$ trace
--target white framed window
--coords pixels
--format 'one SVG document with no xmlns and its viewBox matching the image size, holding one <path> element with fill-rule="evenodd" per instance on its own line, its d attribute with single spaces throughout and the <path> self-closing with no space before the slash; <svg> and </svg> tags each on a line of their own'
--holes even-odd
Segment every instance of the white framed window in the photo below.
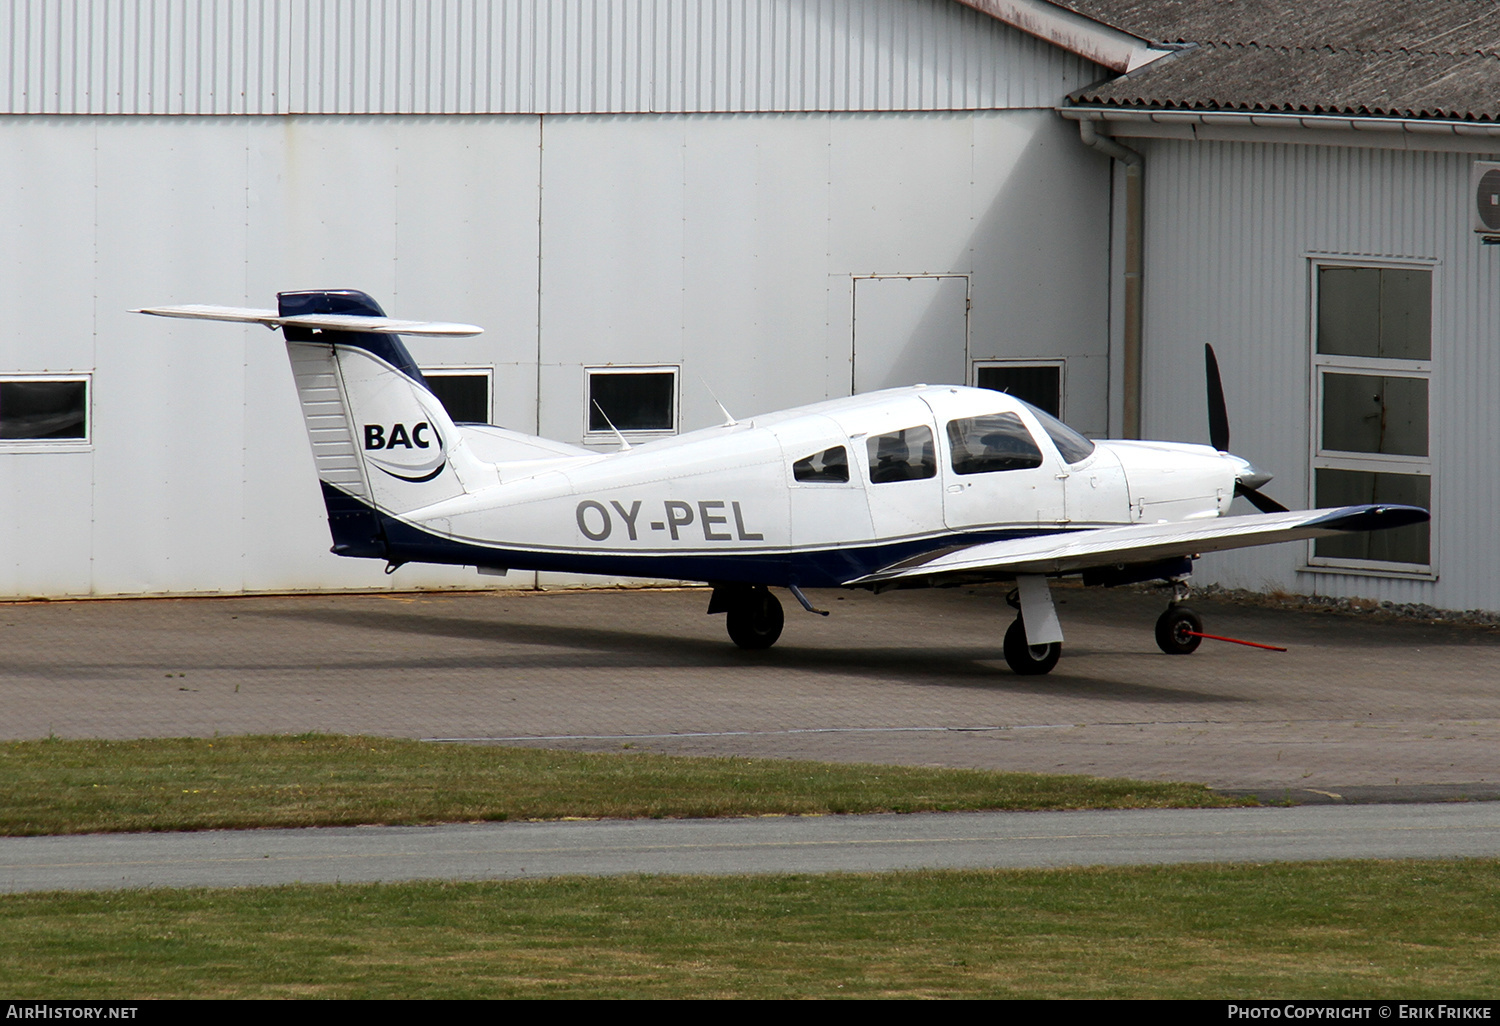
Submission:
<svg viewBox="0 0 1500 1026">
<path fill-rule="evenodd" d="M 435 367 L 421 369 L 423 377 L 455 423 L 492 424 L 493 369 L 478 367 Z"/>
<path fill-rule="evenodd" d="M 1314 258 L 1312 262 L 1312 356 L 1311 493 L 1315 508 L 1367 503 L 1397 503 L 1431 508 L 1434 493 L 1430 422 L 1433 265 Z M 1309 543 L 1308 568 L 1325 568 L 1393 575 L 1432 576 L 1434 564 L 1429 523 L 1392 530 L 1321 538 Z"/>
<path fill-rule="evenodd" d="M 1021 399 L 1061 420 L 1065 393 L 1065 361 L 1059 360 L 991 361 L 974 361 L 972 368 L 974 386 L 1003 392 Z"/>
<path fill-rule="evenodd" d="M 10 451 L 23 450 L 43 451 L 87 447 L 91 441 L 91 374 L 59 374 L 55 375 L 0 375 L 0 448 Z"/>
<path fill-rule="evenodd" d="M 674 434 L 678 428 L 678 386 L 679 368 L 674 365 L 585 367 L 584 441 L 614 440 L 616 430 L 622 435 L 646 437 Z"/>
</svg>

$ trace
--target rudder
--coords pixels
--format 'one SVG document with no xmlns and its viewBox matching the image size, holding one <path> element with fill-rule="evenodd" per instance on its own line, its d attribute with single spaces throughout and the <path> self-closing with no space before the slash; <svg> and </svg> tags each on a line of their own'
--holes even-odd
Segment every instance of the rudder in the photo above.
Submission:
<svg viewBox="0 0 1500 1026">
<path fill-rule="evenodd" d="M 397 334 L 317 329 L 286 324 L 283 330 L 336 551 L 342 555 L 384 558 L 387 554 L 380 513 L 398 515 L 494 483 L 494 467 L 474 458 Z M 335 315 L 385 317 L 373 298 L 356 290 L 310 290 L 278 294 L 279 316 Z"/>
</svg>

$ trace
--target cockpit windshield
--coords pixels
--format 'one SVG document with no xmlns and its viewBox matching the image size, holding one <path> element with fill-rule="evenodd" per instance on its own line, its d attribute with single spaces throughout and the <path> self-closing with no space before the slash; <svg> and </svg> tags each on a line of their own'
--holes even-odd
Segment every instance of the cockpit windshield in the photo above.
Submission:
<svg viewBox="0 0 1500 1026">
<path fill-rule="evenodd" d="M 1093 453 L 1095 447 L 1092 441 L 1048 413 L 1028 403 L 1024 403 L 1036 417 L 1057 448 L 1065 463 L 1070 464 L 1078 463 Z"/>
</svg>

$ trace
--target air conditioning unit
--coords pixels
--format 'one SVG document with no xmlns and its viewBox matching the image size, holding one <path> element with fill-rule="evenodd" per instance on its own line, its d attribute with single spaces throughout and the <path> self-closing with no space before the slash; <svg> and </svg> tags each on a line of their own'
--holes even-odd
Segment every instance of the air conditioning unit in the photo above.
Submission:
<svg viewBox="0 0 1500 1026">
<path fill-rule="evenodd" d="M 1482 237 L 1482 241 L 1487 244 L 1500 243 L 1500 163 L 1475 161 L 1472 166 L 1470 195 L 1472 199 L 1471 216 L 1473 231 Z"/>
</svg>

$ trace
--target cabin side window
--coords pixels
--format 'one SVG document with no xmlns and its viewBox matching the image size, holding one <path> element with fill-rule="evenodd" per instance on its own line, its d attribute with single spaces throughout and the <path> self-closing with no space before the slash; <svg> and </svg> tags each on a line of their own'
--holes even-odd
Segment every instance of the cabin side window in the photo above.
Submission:
<svg viewBox="0 0 1500 1026">
<path fill-rule="evenodd" d="M 877 484 L 936 477 L 936 458 L 932 431 L 927 426 L 916 426 L 869 438 L 867 442 L 871 482 Z"/>
<path fill-rule="evenodd" d="M 848 454 L 845 446 L 835 446 L 793 462 L 793 471 L 794 479 L 799 482 L 847 483 L 849 479 Z"/>
<path fill-rule="evenodd" d="M 952 467 L 956 474 L 965 475 L 1037 468 L 1043 463 L 1041 451 L 1018 415 L 1012 413 L 1000 413 L 950 421 L 946 426 L 950 443 Z"/>
</svg>

